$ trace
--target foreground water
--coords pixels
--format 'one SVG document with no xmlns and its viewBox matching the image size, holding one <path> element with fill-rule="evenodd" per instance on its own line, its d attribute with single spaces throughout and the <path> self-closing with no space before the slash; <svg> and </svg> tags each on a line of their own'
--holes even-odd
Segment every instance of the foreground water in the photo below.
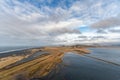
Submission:
<svg viewBox="0 0 120 80">
<path fill-rule="evenodd" d="M 39 80 L 43 80 L 41 79 L 46 80 L 120 80 L 120 66 L 109 63 L 105 62 L 107 61 L 102 61 L 98 59 L 96 58 L 99 58 L 106 60 L 116 62 L 114 63 L 119 63 L 120 57 L 119 58 L 120 54 L 119 49 L 109 49 L 111 50 L 104 48 L 95 48 L 93 49 L 92 47 L 91 51 L 92 50 L 91 54 L 87 54 L 88 56 L 85 56 L 77 54 L 70 52 L 64 55 L 64 56 L 61 63 L 59 64 L 57 68 L 53 70 L 46 76 L 42 78 L 38 79 Z M 97 57 L 95 58 L 93 58 L 89 57 L 89 56 L 92 56 Z"/>
</svg>

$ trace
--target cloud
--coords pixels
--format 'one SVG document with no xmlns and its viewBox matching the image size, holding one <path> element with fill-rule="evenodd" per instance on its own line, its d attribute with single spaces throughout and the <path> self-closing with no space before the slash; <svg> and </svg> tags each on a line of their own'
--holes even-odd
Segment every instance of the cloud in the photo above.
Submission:
<svg viewBox="0 0 120 80">
<path fill-rule="evenodd" d="M 54 29 L 49 32 L 50 35 L 58 35 L 67 33 L 72 34 L 73 33 L 80 34 L 80 31 L 76 29 L 70 29 L 66 28 L 62 28 L 57 30 L 55 29 L 54 31 Z"/>
<path fill-rule="evenodd" d="M 106 39 L 106 37 L 104 36 L 95 36 L 90 39 L 92 40 L 97 40 L 102 39 Z"/>
<path fill-rule="evenodd" d="M 120 35 L 120 27 L 114 27 L 116 28 L 112 28 L 107 31 L 114 33 L 119 33 Z"/>
<path fill-rule="evenodd" d="M 4 9 L 6 10 L 0 14 L 2 19 L 1 21 L 0 19 L 0 24 L 2 25 L 1 27 L 3 32 L 7 32 L 7 29 L 9 34 L 9 30 L 14 36 L 14 33 L 16 33 L 15 35 L 19 34 L 22 35 L 22 34 L 27 36 L 31 35 L 30 36 L 35 34 L 35 36 L 38 35 L 42 36 L 43 34 L 43 36 L 47 34 L 52 33 L 52 31 L 55 32 L 63 34 L 64 33 L 69 33 L 67 32 L 72 33 L 77 32 L 79 31 L 72 29 L 74 28 L 70 29 L 72 28 L 70 27 L 75 27 L 82 24 L 82 21 L 78 19 L 74 19 L 74 18 L 68 20 L 64 20 L 65 18 L 64 11 L 63 9 L 59 7 L 55 9 L 50 9 L 47 7 L 46 7 L 49 12 L 53 14 L 46 14 L 42 12 L 39 11 L 39 9 L 29 4 L 30 3 L 23 4 L 17 1 L 13 1 L 16 6 L 12 6 L 14 8 L 10 8 L 11 6 L 12 5 L 8 5 L 8 4 L 4 2 L 1 7 L 1 10 L 5 10 Z M 13 31 L 13 32 L 11 31 L 12 29 Z M 27 4 L 27 8 L 26 6 Z M 63 28 L 63 32 L 62 30 Z M 8 6 L 5 6 L 6 5 Z"/>
<path fill-rule="evenodd" d="M 90 30 L 84 33 L 80 33 L 85 31 L 86 30 L 80 31 L 79 27 L 83 26 L 81 25 L 85 25 L 89 26 L 93 22 L 92 27 L 99 28 L 97 27 L 102 27 L 103 25 L 106 27 L 118 26 L 119 24 L 119 19 L 115 17 L 114 16 L 118 15 L 119 11 L 119 1 L 115 0 L 107 1 L 100 0 L 94 1 L 85 0 L 83 1 L 75 0 L 77 1 L 71 0 L 64 0 L 56 3 L 54 0 L 46 0 L 48 1 L 42 0 L 37 1 L 31 0 L 0 0 L 0 39 L 1 37 L 0 43 L 1 41 L 4 45 L 6 42 L 6 45 L 10 43 L 14 45 L 15 44 L 28 44 L 37 45 L 41 44 L 43 45 L 66 42 L 67 43 L 75 43 L 75 40 L 79 41 L 79 43 L 90 41 L 92 41 L 91 38 L 97 34 Z M 98 31 L 99 33 L 103 31 Z M 54 5 L 53 3 L 54 1 Z M 79 34 L 79 38 L 78 36 Z"/>
<path fill-rule="evenodd" d="M 96 28 L 106 28 L 113 27 L 120 26 L 120 18 L 118 17 L 113 17 L 106 19 L 98 21 L 98 22 L 92 24 L 91 27 Z"/>
<path fill-rule="evenodd" d="M 98 29 L 96 32 L 96 33 L 103 34 L 107 34 L 107 32 L 106 31 L 102 29 Z"/>
</svg>

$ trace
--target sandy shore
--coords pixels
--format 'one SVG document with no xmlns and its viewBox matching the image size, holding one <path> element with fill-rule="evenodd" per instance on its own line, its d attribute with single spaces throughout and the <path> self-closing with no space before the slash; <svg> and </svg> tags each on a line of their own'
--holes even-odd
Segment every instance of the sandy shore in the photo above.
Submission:
<svg viewBox="0 0 120 80">
<path fill-rule="evenodd" d="M 1 69 L 9 65 L 21 60 L 28 57 L 29 56 L 39 51 L 41 49 L 30 49 L 23 51 L 18 51 L 22 54 L 19 54 L 19 55 L 14 52 L 13 53 L 13 54 L 9 56 L 9 55 L 5 57 L 1 57 L 0 60 L 0 69 Z M 6 53 L 5 52 L 5 54 L 6 54 Z M 8 54 L 9 54 L 9 53 L 8 52 Z M 14 53 L 15 53 L 15 54 L 14 55 Z M 27 53 L 29 54 L 26 54 Z M 1 55 L 2 55 L 2 54 L 1 53 Z"/>
<path fill-rule="evenodd" d="M 24 56 L 11 56 L 3 58 L 0 59 L 0 69 L 11 64 L 16 62 L 25 58 L 27 58 L 28 55 Z"/>
</svg>

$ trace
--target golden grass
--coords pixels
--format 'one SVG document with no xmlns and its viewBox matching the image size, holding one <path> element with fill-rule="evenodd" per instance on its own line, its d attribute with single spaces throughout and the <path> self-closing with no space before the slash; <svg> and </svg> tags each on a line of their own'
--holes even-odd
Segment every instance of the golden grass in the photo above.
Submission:
<svg viewBox="0 0 120 80">
<path fill-rule="evenodd" d="M 24 56 L 11 56 L 3 58 L 0 59 L 0 69 L 11 64 L 23 59 L 24 57 L 25 59 L 28 55 Z"/>
</svg>

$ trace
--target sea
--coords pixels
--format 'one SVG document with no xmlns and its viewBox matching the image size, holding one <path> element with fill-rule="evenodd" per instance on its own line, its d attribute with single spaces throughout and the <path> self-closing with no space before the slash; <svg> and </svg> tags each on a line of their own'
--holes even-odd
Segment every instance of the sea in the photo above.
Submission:
<svg viewBox="0 0 120 80">
<path fill-rule="evenodd" d="M 35 47 L 29 46 L 10 46 L 12 47 L 8 46 L 0 46 L 0 54 L 9 52 L 21 50 L 32 48 L 33 48 Z"/>
</svg>

